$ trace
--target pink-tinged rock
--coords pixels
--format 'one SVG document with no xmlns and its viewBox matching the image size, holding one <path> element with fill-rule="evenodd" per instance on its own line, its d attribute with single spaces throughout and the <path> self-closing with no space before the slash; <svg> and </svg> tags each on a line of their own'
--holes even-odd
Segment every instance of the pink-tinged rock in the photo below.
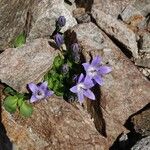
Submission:
<svg viewBox="0 0 150 150">
<path fill-rule="evenodd" d="M 99 27 L 100 28 L 104 31 L 110 36 L 118 41 L 130 51 L 135 58 L 139 57 L 138 56 L 138 49 L 136 39 L 136 37 L 134 33 L 131 29 L 127 28 L 127 26 L 123 24 L 123 23 L 109 15 L 106 14 L 100 10 L 98 5 L 94 5 L 96 6 L 92 8 L 92 15 L 96 22 Z"/>
<path fill-rule="evenodd" d="M 90 53 L 93 57 L 97 55 L 102 56 L 104 65 L 106 62 L 108 65 L 112 67 L 112 72 L 104 77 L 105 84 L 101 87 L 100 106 L 102 109 L 102 113 L 104 114 L 106 113 L 110 115 L 110 118 L 114 119 L 122 125 L 125 123 L 129 116 L 133 114 L 144 107 L 144 106 L 150 102 L 150 94 L 149 90 L 150 88 L 150 84 L 148 80 L 146 80 L 134 65 L 121 51 L 100 29 L 92 23 L 88 23 L 86 24 L 82 24 L 75 27 L 69 32 L 68 31 L 68 36 L 71 37 L 70 40 L 73 41 L 75 36 L 83 49 L 83 54 L 88 62 L 90 59 Z M 108 137 L 114 136 L 111 134 L 117 135 L 115 130 L 113 134 L 109 132 L 113 127 L 106 126 L 106 132 Z M 108 125 L 111 123 L 111 120 L 107 117 L 103 119 L 106 120 Z M 73 37 L 71 33 L 75 33 Z M 114 137 L 112 140 L 113 141 Z"/>
<path fill-rule="evenodd" d="M 62 99 L 54 97 L 48 99 L 48 102 L 44 101 L 34 105 L 35 110 L 31 118 L 22 118 L 17 115 L 17 113 L 13 116 L 3 110 L 2 113 L 2 122 L 6 128 L 7 134 L 13 144 L 15 145 L 16 149 L 31 150 L 72 150 L 108 150 L 108 144 L 106 138 L 102 137 L 96 129 L 89 115 L 85 111 L 76 108 L 72 105 L 66 102 Z"/>
<path fill-rule="evenodd" d="M 0 78 L 1 82 L 6 84 L 18 91 L 23 91 L 26 89 L 26 85 L 31 82 L 40 82 L 46 72 L 51 68 L 53 61 L 55 57 L 58 53 L 58 51 L 51 47 L 46 39 L 38 39 L 36 40 L 35 40 L 31 43 L 27 43 L 27 44 L 21 47 L 17 48 L 11 48 L 7 49 L 2 53 L 0 55 Z"/>
</svg>

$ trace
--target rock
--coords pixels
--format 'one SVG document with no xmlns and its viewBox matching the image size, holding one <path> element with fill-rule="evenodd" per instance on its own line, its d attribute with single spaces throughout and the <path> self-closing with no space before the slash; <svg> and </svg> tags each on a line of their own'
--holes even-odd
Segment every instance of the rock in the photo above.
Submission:
<svg viewBox="0 0 150 150">
<path fill-rule="evenodd" d="M 135 60 L 135 64 L 138 66 L 145 67 L 145 68 L 149 68 L 150 70 L 150 55 L 148 56 L 143 58 L 139 58 Z"/>
<path fill-rule="evenodd" d="M 131 30 L 125 26 L 125 25 L 109 15 L 107 15 L 101 11 L 100 10 L 98 5 L 92 8 L 92 15 L 96 22 L 99 27 L 100 28 L 106 33 L 110 36 L 118 41 L 125 47 L 130 51 L 131 51 L 132 55 L 136 58 L 138 57 L 138 50 L 137 46 L 136 37 L 132 30 Z"/>
<path fill-rule="evenodd" d="M 17 149 L 30 150 L 52 150 L 56 149 L 67 150 L 75 149 L 80 150 L 86 149 L 87 150 L 108 150 L 107 140 L 99 134 L 96 130 L 92 121 L 89 116 L 86 112 L 76 108 L 62 99 L 54 98 L 49 98 L 47 102 L 42 100 L 40 103 L 35 104 L 35 109 L 31 118 L 22 118 L 16 115 L 18 114 L 12 115 L 8 114 L 5 110 L 2 111 L 2 122 L 7 130 L 7 134 L 11 141 Z"/>
<path fill-rule="evenodd" d="M 50 0 L 46 0 L 42 1 L 35 1 L 35 2 L 31 11 L 32 16 L 31 29 L 29 35 L 30 36 L 26 39 L 29 41 L 33 39 L 35 39 L 41 37 L 49 37 L 53 33 L 55 29 L 56 21 L 57 20 L 59 16 L 65 16 L 66 20 L 66 25 L 62 28 L 62 32 L 66 31 L 66 30 L 75 25 L 76 25 L 76 21 L 73 17 L 70 11 L 65 7 L 64 2 L 65 1 L 59 0 L 54 0 L 48 1 Z"/>
<path fill-rule="evenodd" d="M 150 136 L 149 136 L 147 137 L 146 137 L 142 139 L 134 145 L 131 149 L 132 150 L 149 150 L 150 148 Z"/>
<path fill-rule="evenodd" d="M 131 123 L 133 124 L 135 131 L 143 136 L 150 136 L 150 116 L 149 118 L 150 114 L 150 109 L 148 109 L 144 111 L 143 112 L 136 115 L 131 118 Z"/>
<path fill-rule="evenodd" d="M 91 21 L 91 19 L 90 15 L 86 12 L 84 8 L 78 8 L 73 11 L 73 15 L 77 20 L 78 23 L 87 23 Z"/>
<path fill-rule="evenodd" d="M 112 17 L 117 19 L 119 15 L 127 6 L 132 4 L 132 2 L 133 4 L 135 0 L 94 0 L 93 8 L 94 7 L 97 5 L 98 5 L 99 10 L 103 11 L 105 14 L 108 14 L 112 16 Z"/>
<path fill-rule="evenodd" d="M 149 53 L 150 51 L 150 32 L 142 32 L 140 36 L 141 36 L 141 40 L 142 39 L 140 52 L 144 52 L 142 51 L 147 52 Z"/>
<path fill-rule="evenodd" d="M 80 45 L 83 49 L 83 54 L 86 60 L 90 60 L 90 53 L 93 57 L 99 54 L 103 59 L 103 63 L 107 63 L 111 66 L 113 71 L 105 77 L 105 85 L 101 87 L 101 94 L 99 97 L 101 110 L 103 115 L 104 121 L 107 120 L 107 125 L 105 122 L 105 129 L 107 137 L 113 136 L 117 138 L 118 131 L 112 129 L 109 125 L 111 124 L 111 120 L 104 117 L 104 114 L 117 121 L 123 126 L 129 116 L 141 109 L 150 102 L 150 94 L 149 89 L 150 85 L 149 81 L 144 78 L 138 70 L 133 64 L 133 63 L 128 60 L 118 47 L 116 47 L 108 37 L 96 26 L 92 23 L 84 23 L 86 24 L 81 24 L 75 27 L 67 33 L 71 43 L 76 37 Z M 107 131 L 111 131 L 112 133 L 108 134 Z M 111 142 L 115 139 L 112 137 Z"/>
<path fill-rule="evenodd" d="M 139 69 L 143 74 L 145 76 L 149 79 L 150 79 L 150 69 L 146 68 L 139 68 Z"/>
<path fill-rule="evenodd" d="M 140 24 L 145 18 L 140 12 L 135 9 L 137 8 L 132 7 L 134 6 L 128 5 L 120 15 L 122 19 L 124 22 L 133 26 L 138 26 L 138 24 Z"/>
<path fill-rule="evenodd" d="M 0 50 L 4 50 L 5 48 L 9 46 L 10 42 L 15 39 L 15 37 L 23 31 L 26 22 L 26 18 L 29 7 L 31 4 L 32 0 L 24 1 L 17 0 L 13 0 L 9 1 L 1 0 L 0 5 Z"/>
<path fill-rule="evenodd" d="M 138 10 L 145 16 L 150 12 L 150 4 L 149 0 L 136 0 L 133 4 L 134 7 Z"/>
<path fill-rule="evenodd" d="M 18 48 L 10 48 L 6 50 L 2 53 L 0 55 L 0 71 L 1 69 L 0 78 L 1 82 L 2 82 L 8 85 L 18 91 L 24 91 L 26 87 L 27 84 L 31 82 L 37 82 L 43 78 L 44 74 L 50 69 L 52 64 L 55 57 L 58 53 L 58 51 L 57 51 L 49 45 L 47 40 L 45 39 L 38 39 L 30 43 L 28 43 L 22 47 Z"/>
</svg>

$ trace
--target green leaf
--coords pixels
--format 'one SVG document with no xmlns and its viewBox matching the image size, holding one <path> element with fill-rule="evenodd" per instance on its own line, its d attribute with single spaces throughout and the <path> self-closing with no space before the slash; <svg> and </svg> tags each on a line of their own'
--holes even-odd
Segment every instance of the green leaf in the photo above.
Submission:
<svg viewBox="0 0 150 150">
<path fill-rule="evenodd" d="M 6 94 L 13 95 L 11 96 L 16 95 L 17 92 L 13 89 L 11 87 L 7 87 L 4 89 L 4 93 Z"/>
<path fill-rule="evenodd" d="M 31 105 L 27 103 L 23 102 L 20 108 L 20 112 L 22 116 L 26 117 L 30 117 L 32 115 L 33 111 L 32 105 Z"/>
<path fill-rule="evenodd" d="M 70 68 L 71 68 L 73 64 L 68 60 L 67 59 L 67 63 Z"/>
<path fill-rule="evenodd" d="M 62 56 L 59 55 L 55 57 L 53 64 L 54 68 L 57 69 L 64 63 L 64 59 L 60 57 Z"/>
<path fill-rule="evenodd" d="M 54 84 L 53 83 L 53 79 L 51 77 L 48 81 L 48 88 L 53 89 Z"/>
<path fill-rule="evenodd" d="M 23 98 L 19 98 L 21 99 L 18 99 L 18 107 L 21 107 L 24 101 Z"/>
<path fill-rule="evenodd" d="M 17 96 L 10 96 L 6 97 L 6 99 L 4 101 L 4 106 L 7 111 L 11 113 L 15 112 L 17 107 L 17 103 L 18 99 Z"/>
<path fill-rule="evenodd" d="M 19 34 L 16 38 L 14 42 L 14 47 L 19 47 L 23 45 L 24 43 L 25 45 L 26 39 L 25 35 L 26 34 L 23 33 Z"/>
</svg>

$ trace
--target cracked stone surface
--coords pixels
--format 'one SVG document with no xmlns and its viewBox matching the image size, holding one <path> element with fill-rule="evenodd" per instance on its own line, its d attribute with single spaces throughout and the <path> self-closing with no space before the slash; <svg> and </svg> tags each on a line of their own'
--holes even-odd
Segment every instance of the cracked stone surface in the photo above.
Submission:
<svg viewBox="0 0 150 150">
<path fill-rule="evenodd" d="M 105 114 L 110 115 L 110 117 L 118 121 L 123 125 L 129 116 L 141 109 L 150 102 L 150 94 L 149 92 L 150 84 L 148 80 L 146 80 L 134 65 L 125 56 L 118 47 L 116 47 L 106 35 L 103 31 L 102 31 L 96 26 L 92 23 L 82 24 L 77 26 L 67 33 L 69 37 L 73 37 L 69 40 L 73 41 L 76 37 L 80 45 L 83 49 L 83 54 L 88 61 L 90 58 L 90 53 L 93 57 L 99 54 L 103 59 L 103 63 L 107 63 L 111 66 L 113 71 L 104 78 L 105 82 L 105 85 L 101 87 L 101 91 L 100 106 L 102 110 L 104 121 L 105 119 Z M 112 134 L 114 136 L 110 141 L 114 141 L 120 131 L 115 131 L 109 134 L 109 124 L 111 124 L 111 119 L 107 121 L 106 128 L 106 133 L 110 138 Z"/>
<path fill-rule="evenodd" d="M 6 50 L 2 53 L 0 55 L 0 70 L 1 70 L 0 74 L 0 78 L 1 82 L 6 84 L 18 91 L 25 91 L 26 87 L 27 84 L 31 82 L 39 82 L 43 77 L 46 72 L 50 69 L 52 64 L 55 57 L 58 53 L 58 51 L 51 47 L 48 43 L 47 39 L 37 39 L 32 42 L 33 43 L 28 43 L 19 48 L 10 48 Z"/>
<path fill-rule="evenodd" d="M 138 49 L 136 39 L 136 37 L 133 31 L 128 28 L 121 22 L 114 18 L 109 15 L 106 14 L 100 10 L 98 5 L 92 8 L 92 15 L 96 22 L 99 27 L 106 33 L 110 36 L 115 39 L 121 43 L 130 51 L 131 51 L 132 55 L 136 58 L 138 57 Z"/>
</svg>

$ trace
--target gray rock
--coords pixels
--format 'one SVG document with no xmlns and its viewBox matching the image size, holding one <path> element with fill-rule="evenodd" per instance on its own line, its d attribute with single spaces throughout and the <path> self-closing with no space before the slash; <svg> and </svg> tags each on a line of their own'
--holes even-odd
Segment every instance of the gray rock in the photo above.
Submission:
<svg viewBox="0 0 150 150">
<path fill-rule="evenodd" d="M 150 12 L 150 1 L 148 0 L 136 0 L 133 4 L 134 7 L 138 10 L 145 16 Z"/>
<path fill-rule="evenodd" d="M 0 75 L 0 79 L 2 83 L 5 83 L 13 88 L 18 91 L 22 91 L 26 89 L 26 85 L 31 82 L 37 82 L 43 78 L 44 74 L 50 69 L 52 64 L 55 57 L 58 53 L 58 51 L 57 51 L 49 45 L 47 40 L 45 39 L 38 39 L 30 43 L 28 43 L 22 47 L 18 48 L 10 48 L 6 50 L 1 54 L 0 55 L 0 71 L 1 69 Z"/>
<path fill-rule="evenodd" d="M 146 56 L 148 57 L 140 58 L 136 59 L 135 61 L 135 65 L 142 67 L 149 68 L 150 70 L 150 56 Z"/>
<path fill-rule="evenodd" d="M 73 11 L 73 15 L 76 19 L 78 23 L 87 23 L 91 21 L 91 19 L 90 15 L 86 12 L 84 8 L 78 8 Z"/>
<path fill-rule="evenodd" d="M 131 26 L 136 26 L 142 22 L 145 18 L 140 12 L 141 11 L 139 11 L 134 7 L 132 5 L 128 5 L 120 15 L 123 21 L 127 23 L 128 24 L 133 25 Z"/>
<path fill-rule="evenodd" d="M 122 23 L 117 20 L 109 15 L 106 15 L 104 12 L 100 11 L 98 4 L 97 6 L 93 7 L 92 10 L 92 15 L 96 22 L 99 27 L 100 28 L 113 38 L 114 38 L 124 45 L 130 52 L 131 50 L 132 55 L 136 58 L 138 57 L 138 50 L 137 46 L 136 37 L 133 31 L 128 28 Z"/>
<path fill-rule="evenodd" d="M 131 149 L 132 150 L 150 150 L 150 136 L 146 137 L 141 140 L 134 145 Z"/>
<path fill-rule="evenodd" d="M 141 51 L 147 52 L 145 51 L 149 52 L 150 50 L 150 32 L 143 32 L 141 36 L 142 41 L 141 46 L 141 50 L 139 51 L 143 52 Z"/>
<path fill-rule="evenodd" d="M 65 1 L 59 0 L 45 0 L 43 1 L 35 1 L 35 2 L 31 11 L 32 15 L 31 30 L 29 34 L 29 36 L 27 40 L 30 40 L 35 39 L 41 37 L 49 37 L 53 33 L 55 29 L 56 21 L 57 20 L 59 16 L 65 16 L 66 20 L 66 25 L 62 28 L 62 32 L 66 31 L 67 29 L 76 25 L 76 21 L 73 17 L 70 11 L 65 7 L 64 2 Z"/>
<path fill-rule="evenodd" d="M 135 132 L 136 132 L 142 135 L 143 136 L 150 136 L 150 116 L 149 118 L 150 114 L 150 109 L 148 109 L 146 110 L 141 112 L 141 113 L 134 115 L 131 119 L 131 121 L 133 125 Z"/>
<path fill-rule="evenodd" d="M 4 0 L 1 0 L 0 3 L 0 50 L 4 50 L 5 48 L 9 47 L 10 42 L 15 39 L 15 37 L 23 31 L 26 22 L 26 18 L 29 7 L 31 4 L 32 0 L 25 1 L 15 0 L 8 1 Z"/>
<path fill-rule="evenodd" d="M 135 1 L 136 0 L 94 0 L 93 7 L 95 7 L 95 5 L 98 5 L 99 9 L 100 10 L 104 12 L 105 14 L 109 14 L 110 15 L 114 18 L 117 19 L 119 14 L 129 5 L 133 4 Z"/>
<path fill-rule="evenodd" d="M 85 57 L 86 61 L 90 60 L 90 53 L 93 57 L 97 55 L 102 56 L 104 65 L 106 63 L 111 66 L 113 71 L 109 74 L 105 76 L 104 81 L 105 79 L 105 85 L 100 88 L 101 94 L 97 100 L 100 100 L 100 107 L 105 124 L 105 130 L 109 141 L 111 145 L 121 133 L 120 127 L 124 125 L 129 116 L 141 109 L 150 102 L 150 94 L 149 90 L 150 84 L 148 80 L 146 80 L 130 60 L 128 60 L 118 47 L 116 47 L 108 37 L 96 26 L 92 23 L 87 23 L 85 24 L 81 24 L 72 29 L 73 34 L 67 34 L 71 41 L 74 40 L 75 35 L 83 50 L 83 54 Z M 119 127 L 113 130 L 111 129 L 117 124 L 119 124 Z"/>
</svg>

